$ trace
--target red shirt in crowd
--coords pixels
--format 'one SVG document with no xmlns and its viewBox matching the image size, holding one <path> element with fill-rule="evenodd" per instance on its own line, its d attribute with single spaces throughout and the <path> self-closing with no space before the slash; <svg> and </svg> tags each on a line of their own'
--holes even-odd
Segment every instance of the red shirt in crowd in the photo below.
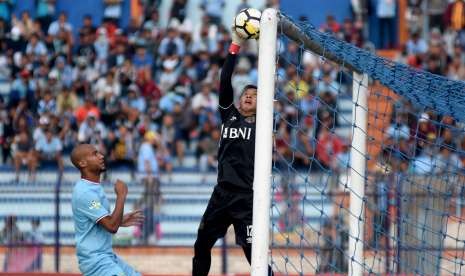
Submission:
<svg viewBox="0 0 465 276">
<path fill-rule="evenodd" d="M 92 105 L 88 105 L 86 104 L 79 107 L 75 110 L 75 115 L 76 119 L 79 124 L 83 122 L 87 117 L 90 113 L 94 114 L 97 119 L 100 118 L 100 113 L 99 109 L 96 106 Z"/>
<path fill-rule="evenodd" d="M 335 156 L 343 151 L 344 143 L 342 139 L 335 134 L 330 132 L 325 129 L 322 129 L 320 134 L 317 140 L 316 151 L 316 156 L 321 163 L 326 166 L 330 167 L 334 160 Z"/>
</svg>

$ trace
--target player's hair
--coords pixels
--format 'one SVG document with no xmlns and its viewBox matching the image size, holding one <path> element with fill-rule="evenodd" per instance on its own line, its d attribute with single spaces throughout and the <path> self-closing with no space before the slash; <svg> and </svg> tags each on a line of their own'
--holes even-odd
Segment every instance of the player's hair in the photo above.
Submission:
<svg viewBox="0 0 465 276">
<path fill-rule="evenodd" d="M 249 89 L 253 89 L 257 90 L 257 86 L 252 84 L 249 84 L 247 85 L 242 89 L 241 96 L 245 93 L 244 92 L 248 90 Z"/>
</svg>

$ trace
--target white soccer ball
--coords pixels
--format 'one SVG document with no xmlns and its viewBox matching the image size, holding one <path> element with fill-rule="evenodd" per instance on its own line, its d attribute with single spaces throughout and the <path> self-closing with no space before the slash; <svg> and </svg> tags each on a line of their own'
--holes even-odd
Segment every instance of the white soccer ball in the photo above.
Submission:
<svg viewBox="0 0 465 276">
<path fill-rule="evenodd" d="M 256 39 L 259 37 L 261 12 L 259 10 L 252 8 L 248 8 L 240 11 L 236 16 L 234 20 L 234 28 L 236 32 L 241 38 L 246 39 L 252 39 L 250 38 Z"/>
</svg>

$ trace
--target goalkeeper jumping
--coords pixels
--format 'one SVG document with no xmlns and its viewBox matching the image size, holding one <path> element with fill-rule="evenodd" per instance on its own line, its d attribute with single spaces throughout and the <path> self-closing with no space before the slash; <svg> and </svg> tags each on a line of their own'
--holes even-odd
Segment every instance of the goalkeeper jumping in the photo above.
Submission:
<svg viewBox="0 0 465 276">
<path fill-rule="evenodd" d="M 254 84 L 245 86 L 240 97 L 238 109 L 235 107 L 233 89 L 231 83 L 231 78 L 235 65 L 238 51 L 244 40 L 232 30 L 232 40 L 227 57 L 223 66 L 221 74 L 219 100 L 219 109 L 222 123 L 221 130 L 221 139 L 218 152 L 218 174 L 217 183 L 212 194 L 198 229 L 197 239 L 194 246 L 195 253 L 193 260 L 193 276 L 207 276 L 210 269 L 211 261 L 211 249 L 219 238 L 224 237 L 229 226 L 234 225 L 236 243 L 242 247 L 247 260 L 251 262 L 253 192 L 255 133 L 255 123 L 257 88 Z"/>
</svg>

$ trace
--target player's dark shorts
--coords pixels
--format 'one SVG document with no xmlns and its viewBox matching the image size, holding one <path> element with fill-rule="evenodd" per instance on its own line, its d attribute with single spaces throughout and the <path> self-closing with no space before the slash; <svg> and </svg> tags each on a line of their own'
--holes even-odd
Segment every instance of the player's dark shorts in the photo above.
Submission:
<svg viewBox="0 0 465 276">
<path fill-rule="evenodd" d="M 202 218 L 198 231 L 198 239 L 217 239 L 223 237 L 231 224 L 234 226 L 236 243 L 241 246 L 251 246 L 252 238 L 252 221 L 253 199 L 253 192 L 232 190 L 217 185 L 214 189 L 205 212 Z"/>
</svg>

